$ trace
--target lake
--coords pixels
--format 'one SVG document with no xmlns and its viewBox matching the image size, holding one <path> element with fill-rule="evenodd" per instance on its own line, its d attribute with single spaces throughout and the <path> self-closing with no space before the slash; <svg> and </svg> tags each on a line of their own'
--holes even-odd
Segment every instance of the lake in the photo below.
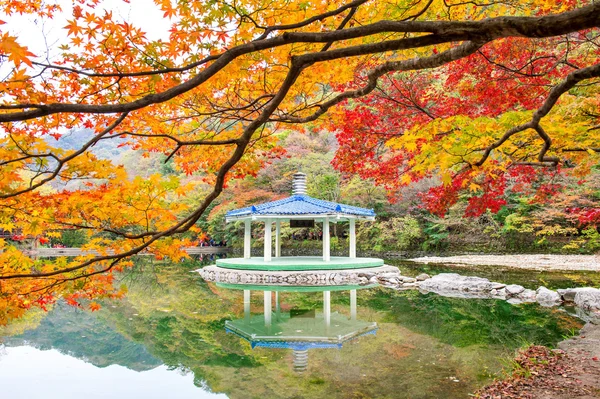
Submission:
<svg viewBox="0 0 600 399">
<path fill-rule="evenodd" d="M 356 307 L 353 311 L 350 290 L 341 288 L 328 293 L 284 291 L 269 294 L 273 311 L 265 320 L 264 293 L 259 287 L 253 287 L 248 305 L 244 305 L 244 291 L 206 283 L 186 265 L 169 265 L 145 260 L 143 264 L 123 275 L 122 280 L 129 290 L 125 300 L 105 301 L 101 309 L 92 313 L 58 303 L 48 312 L 32 312 L 3 330 L 0 349 L 0 384 L 5 398 L 213 398 L 462 398 L 490 381 L 507 367 L 516 349 L 532 343 L 552 346 L 578 330 L 584 323 L 559 308 L 544 308 L 535 304 L 511 305 L 504 301 L 449 298 L 412 291 L 399 291 L 378 287 L 356 290 Z M 586 274 L 544 274 L 457 269 L 439 265 L 429 266 L 390 261 L 401 268 L 403 274 L 450 271 L 478 275 L 505 283 L 517 283 L 535 288 L 544 284 L 552 288 L 582 285 L 593 281 L 595 276 Z"/>
</svg>

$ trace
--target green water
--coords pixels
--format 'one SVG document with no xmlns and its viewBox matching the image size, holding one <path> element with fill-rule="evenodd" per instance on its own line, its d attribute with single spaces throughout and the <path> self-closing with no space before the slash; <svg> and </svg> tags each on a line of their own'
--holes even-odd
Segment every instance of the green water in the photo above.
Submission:
<svg viewBox="0 0 600 399">
<path fill-rule="evenodd" d="M 168 387 L 168 397 L 291 398 L 462 398 L 492 380 L 516 349 L 528 343 L 554 345 L 583 324 L 560 309 L 546 309 L 533 304 L 512 306 L 503 301 L 448 298 L 411 291 L 398 292 L 382 288 L 358 289 L 356 322 L 345 322 L 351 319 L 349 290 L 331 291 L 331 329 L 342 324 L 345 334 L 355 326 L 362 328 L 377 323 L 377 332 L 344 341 L 339 348 L 309 348 L 306 371 L 295 372 L 292 349 L 252 346 L 251 342 L 226 330 L 226 323 L 242 323 L 244 316 L 243 291 L 206 283 L 183 266 L 165 265 L 126 274 L 121 281 L 129 286 L 129 293 L 124 300 L 104 303 L 100 311 L 89 313 L 60 304 L 49 312 L 30 316 L 4 331 L 4 349 L 0 348 L 0 385 L 6 398 L 79 398 L 88 386 L 87 398 L 165 397 L 162 389 Z M 301 322 L 316 324 L 324 319 L 324 296 L 322 292 L 299 292 L 281 291 L 278 297 L 282 319 L 289 321 L 294 308 L 314 317 Z M 9 373 L 26 362 L 44 365 L 45 370 L 69 369 L 64 384 L 52 384 L 26 367 L 28 383 L 19 384 Z M 263 292 L 252 291 L 250 306 L 251 317 L 259 322 L 263 311 Z M 411 265 L 410 273 L 451 271 Z M 479 273 L 496 281 L 521 283 L 518 276 L 502 279 Z M 273 319 L 273 336 L 282 330 Z M 408 275 L 409 266 L 403 263 L 401 270 Z M 81 363 L 66 365 L 67 358 Z M 75 381 L 85 385 L 76 389 Z"/>
</svg>

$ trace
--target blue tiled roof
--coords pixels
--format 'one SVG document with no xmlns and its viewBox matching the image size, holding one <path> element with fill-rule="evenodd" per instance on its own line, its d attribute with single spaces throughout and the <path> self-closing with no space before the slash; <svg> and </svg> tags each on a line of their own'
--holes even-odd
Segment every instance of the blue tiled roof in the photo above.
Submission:
<svg viewBox="0 0 600 399">
<path fill-rule="evenodd" d="M 255 342 L 251 342 L 251 346 L 254 350 L 255 347 L 271 348 L 280 349 L 289 349 L 300 350 L 313 349 L 320 348 L 318 349 L 331 348 L 342 348 L 342 344 L 340 343 L 309 342 L 290 341 L 270 342 Z"/>
<path fill-rule="evenodd" d="M 291 340 L 289 341 L 251 340 L 241 335 L 230 329 L 226 328 L 226 332 L 234 334 L 243 338 L 249 341 L 251 345 L 251 348 L 259 347 L 281 349 L 288 349 L 301 350 L 322 348 L 342 348 L 343 343 L 308 341 L 295 341 Z M 359 337 L 369 335 L 376 335 L 378 328 L 360 334 L 349 339 L 349 340 L 353 340 Z"/>
<path fill-rule="evenodd" d="M 368 209 L 321 200 L 313 198 L 307 195 L 293 195 L 293 196 L 279 200 L 234 210 L 227 212 L 226 217 L 239 217 L 255 215 L 291 215 L 333 214 L 333 213 L 367 217 L 374 217 L 375 213 L 372 209 Z"/>
</svg>

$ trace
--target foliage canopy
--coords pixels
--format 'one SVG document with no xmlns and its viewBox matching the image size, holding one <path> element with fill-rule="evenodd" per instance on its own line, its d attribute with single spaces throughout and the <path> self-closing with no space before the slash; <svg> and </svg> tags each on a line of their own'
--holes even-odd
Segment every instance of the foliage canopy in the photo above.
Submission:
<svg viewBox="0 0 600 399">
<path fill-rule="evenodd" d="M 54 262 L 32 261 L 16 246 L 0 240 L 0 305 L 11 318 L 33 303 L 42 306 L 66 291 L 73 300 L 101 295 L 121 295 L 112 289 L 110 271 L 125 266 L 129 257 L 145 249 L 176 259 L 185 255 L 179 249 L 186 242 L 173 236 L 191 229 L 231 179 L 255 174 L 264 163 L 282 154 L 274 135 L 282 128 L 309 125 L 339 129 L 340 150 L 336 159 L 339 169 L 373 177 L 390 189 L 438 174 L 444 184 L 433 195 L 432 208 L 439 211 L 465 188 L 491 207 L 498 206 L 496 195 L 507 175 L 530 176 L 532 167 L 568 167 L 583 176 L 598 159 L 598 100 L 600 3 L 589 1 L 494 1 L 483 3 L 455 1 L 263 1 L 181 1 L 155 0 L 154 4 L 171 23 L 168 39 L 150 39 L 147 32 L 103 6 L 102 0 L 76 0 L 71 7 L 37 0 L 3 1 L 0 6 L 5 21 L 18 14 L 30 15 L 42 22 L 64 24 L 65 37 L 45 52 L 34 54 L 32 44 L 7 30 L 0 41 L 0 68 L 4 72 L 0 87 L 0 229 L 36 238 L 66 229 L 85 229 L 91 238 L 85 247 L 101 254 Z M 128 177 L 123 167 L 97 157 L 91 151 L 97 143 L 113 139 L 145 153 L 163 153 L 175 169 L 198 179 L 156 175 L 146 179 Z M 94 130 L 94 136 L 72 151 L 57 145 L 66 132 L 84 128 Z M 199 202 L 186 200 L 197 188 L 199 179 L 213 186 Z M 64 185 L 80 181 L 76 189 Z"/>
</svg>

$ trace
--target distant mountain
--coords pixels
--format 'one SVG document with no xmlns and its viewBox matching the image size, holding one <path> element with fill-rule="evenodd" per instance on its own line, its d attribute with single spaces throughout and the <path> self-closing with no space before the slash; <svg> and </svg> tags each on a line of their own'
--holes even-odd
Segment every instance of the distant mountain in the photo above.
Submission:
<svg viewBox="0 0 600 399">
<path fill-rule="evenodd" d="M 80 130 L 74 130 L 61 136 L 58 141 L 52 137 L 47 137 L 46 142 L 52 146 L 67 150 L 77 150 L 94 137 L 94 132 L 89 129 L 82 129 Z M 120 137 L 109 139 L 101 140 L 90 148 L 90 152 L 100 158 L 115 161 L 119 160 L 123 154 L 131 150 L 126 146 L 118 147 L 128 140 Z"/>
<path fill-rule="evenodd" d="M 117 364 L 136 371 L 143 371 L 152 369 L 162 364 L 160 360 L 151 355 L 143 345 L 130 341 L 93 315 L 64 304 L 59 304 L 42 320 L 38 328 L 27 331 L 21 335 L 4 339 L 4 344 L 11 347 L 29 345 L 42 350 L 56 349 L 60 352 L 86 361 L 98 367 L 106 367 L 113 364 Z"/>
</svg>

